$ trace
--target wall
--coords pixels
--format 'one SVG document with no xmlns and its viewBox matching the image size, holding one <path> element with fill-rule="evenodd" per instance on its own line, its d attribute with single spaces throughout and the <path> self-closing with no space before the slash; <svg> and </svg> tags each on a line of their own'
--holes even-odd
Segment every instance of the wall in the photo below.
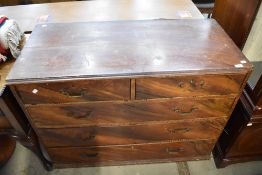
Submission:
<svg viewBox="0 0 262 175">
<path fill-rule="evenodd" d="M 248 38 L 243 50 L 243 52 L 250 61 L 262 61 L 262 4 L 261 4 L 257 15 L 255 20 Z"/>
</svg>

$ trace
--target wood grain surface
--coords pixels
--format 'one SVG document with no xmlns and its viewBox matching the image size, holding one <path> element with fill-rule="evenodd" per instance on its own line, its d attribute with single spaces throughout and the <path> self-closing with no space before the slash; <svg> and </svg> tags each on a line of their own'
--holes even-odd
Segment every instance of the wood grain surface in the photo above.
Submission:
<svg viewBox="0 0 262 175">
<path fill-rule="evenodd" d="M 91 165 L 100 165 L 106 162 L 111 162 L 118 161 L 118 163 L 129 162 L 139 160 L 149 160 L 153 162 L 160 159 L 167 160 L 173 160 L 186 159 L 191 160 L 195 158 L 193 157 L 207 156 L 212 149 L 213 141 L 211 140 L 205 140 L 207 141 L 185 142 L 166 143 L 160 144 L 153 144 L 131 145 L 120 146 L 106 147 L 95 147 L 63 148 L 49 148 L 48 152 L 52 159 L 55 163 L 64 164 L 72 164 L 83 163 Z"/>
<path fill-rule="evenodd" d="M 99 80 L 77 81 L 69 81 L 57 83 L 56 82 L 52 83 L 27 84 L 23 84 L 16 86 L 17 92 L 24 104 L 34 104 L 57 103 L 77 102 L 94 101 L 99 101 L 122 100 L 126 100 L 130 99 L 130 79 L 118 79 L 112 80 L 108 79 L 106 80 Z"/>
<path fill-rule="evenodd" d="M 33 127 L 40 141 L 48 151 L 52 161 L 58 164 L 74 165 L 79 164 L 97 165 L 105 163 L 146 161 L 153 162 L 157 160 L 190 160 L 203 157 L 207 158 L 217 139 L 223 130 L 241 89 L 244 85 L 252 66 L 233 42 L 214 20 L 162 20 L 103 22 L 75 23 L 69 24 L 62 23 L 52 24 L 51 23 L 38 25 L 27 42 L 19 58 L 8 76 L 7 80 Z"/>
<path fill-rule="evenodd" d="M 162 121 L 182 120 L 200 118 L 205 118 L 227 116 L 231 108 L 235 98 L 175 98 L 177 99 L 153 100 L 144 101 L 122 102 L 80 103 L 74 104 L 42 105 L 31 105 L 26 108 L 34 125 L 38 128 L 57 128 L 70 127 L 93 126 L 111 126 L 128 125 L 132 124 Z"/>
<path fill-rule="evenodd" d="M 216 139 L 222 131 L 227 120 L 228 119 L 220 117 L 220 118 L 200 120 L 192 120 L 178 121 L 170 123 L 146 124 L 130 126 L 106 127 L 93 127 L 71 128 L 47 129 L 38 129 L 37 132 L 42 141 L 46 147 L 61 147 L 84 146 L 98 146 L 115 145 L 134 144 L 143 143 L 162 142 L 170 140 L 181 140 L 188 139 L 192 140 L 205 139 Z"/>
<path fill-rule="evenodd" d="M 251 70 L 252 66 L 241 52 L 220 26 L 213 20 L 173 20 L 155 19 L 169 16 L 173 17 L 180 14 L 174 4 L 183 0 L 164 0 L 172 5 L 155 0 L 146 1 L 153 6 L 147 9 L 141 5 L 145 0 L 139 2 L 126 0 L 111 3 L 101 0 L 93 1 L 72 3 L 67 15 L 60 13 L 71 3 L 57 4 L 51 14 L 57 14 L 55 11 L 60 9 L 59 16 L 54 15 L 54 21 L 71 22 L 80 15 L 79 21 L 102 21 L 113 20 L 106 22 L 62 23 L 50 23 L 53 16 L 48 16 L 47 20 L 36 27 L 7 78 L 8 84 L 22 107 L 40 142 L 47 151 L 55 164 L 68 166 L 82 164 L 92 165 L 129 163 L 142 162 L 192 160 L 200 158 L 208 158 L 215 142 L 223 130 L 229 115 Z M 33 6 L 29 9 L 21 7 L 20 11 L 28 9 L 28 19 L 21 17 L 21 21 L 25 20 L 31 27 L 36 25 L 32 20 L 32 14 L 44 12 L 49 12 L 54 6 L 47 4 L 37 11 L 40 6 Z M 7 9 L 9 14 L 18 13 L 7 8 L 0 8 L 0 13 Z M 103 10 L 107 9 L 102 16 L 96 15 Z M 87 10 L 95 7 L 100 7 L 95 10 Z M 140 21 L 136 19 L 154 19 Z M 113 21 L 123 19 L 128 21 Z M 74 11 L 80 12 L 75 15 Z"/>
<path fill-rule="evenodd" d="M 63 23 L 38 25 L 30 37 L 17 61 L 8 76 L 7 81 L 10 83 L 51 80 L 77 78 L 94 78 L 127 76 L 129 77 L 151 75 L 198 72 L 217 72 L 221 73 L 230 72 L 241 72 L 246 73 L 251 69 L 251 65 L 245 57 L 223 30 L 214 20 L 146 20 L 144 21 L 96 22 L 67 24 Z M 239 67 L 241 60 L 247 62 Z"/>
<path fill-rule="evenodd" d="M 183 97 L 181 96 L 188 97 L 200 96 L 217 95 L 221 95 L 238 94 L 239 90 L 245 77 L 246 76 L 238 74 L 233 75 L 199 75 L 183 76 L 179 76 L 164 78 L 152 78 L 136 79 L 136 99 L 145 99 L 160 98 Z"/>
</svg>

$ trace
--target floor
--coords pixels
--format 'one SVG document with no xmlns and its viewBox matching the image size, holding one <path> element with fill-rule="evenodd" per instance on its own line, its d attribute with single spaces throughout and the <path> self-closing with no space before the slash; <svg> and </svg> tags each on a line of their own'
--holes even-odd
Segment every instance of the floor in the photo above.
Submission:
<svg viewBox="0 0 262 175">
<path fill-rule="evenodd" d="M 169 163 L 155 164 L 139 165 L 117 166 L 102 167 L 82 168 L 56 169 L 50 172 L 48 172 L 43 168 L 41 163 L 36 156 L 27 149 L 22 146 L 18 143 L 14 154 L 7 164 L 0 170 L 0 175 L 262 175 L 262 162 L 252 162 L 232 165 L 227 167 L 223 169 L 216 169 L 213 160 L 197 161 L 193 161 L 177 163 Z"/>
</svg>

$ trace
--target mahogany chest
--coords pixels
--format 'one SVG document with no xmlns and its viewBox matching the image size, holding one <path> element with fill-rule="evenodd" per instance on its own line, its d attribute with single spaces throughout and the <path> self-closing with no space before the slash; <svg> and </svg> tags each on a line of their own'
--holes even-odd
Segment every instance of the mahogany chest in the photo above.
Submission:
<svg viewBox="0 0 262 175">
<path fill-rule="evenodd" d="M 205 159 L 208 158 L 230 115 L 237 101 L 251 71 L 252 66 L 217 23 L 213 20 L 146 20 L 138 21 L 98 22 L 64 24 L 64 23 L 43 24 L 36 27 L 7 78 L 8 84 L 24 111 L 39 139 L 55 167 L 111 165 Z"/>
</svg>

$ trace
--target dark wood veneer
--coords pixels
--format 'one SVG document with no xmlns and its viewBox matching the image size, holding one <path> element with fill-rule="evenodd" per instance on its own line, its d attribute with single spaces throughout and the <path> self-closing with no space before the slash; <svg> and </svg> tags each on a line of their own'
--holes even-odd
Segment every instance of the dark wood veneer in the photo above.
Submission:
<svg viewBox="0 0 262 175">
<path fill-rule="evenodd" d="M 55 24 L 37 25 L 23 49 L 20 58 L 15 63 L 7 78 L 8 83 L 24 83 L 32 81 L 43 81 L 82 78 L 106 78 L 122 76 L 132 77 L 138 76 L 168 74 L 181 73 L 216 72 L 222 74 L 226 72 L 241 72 L 244 74 L 251 66 L 246 58 L 215 20 L 144 20 L 142 21 L 125 21 L 103 22 L 76 23 L 70 24 L 59 23 Z M 240 64 L 241 60 L 248 62 L 242 67 L 236 68 L 235 65 Z M 69 37 L 64 37 L 66 32 Z"/>
<path fill-rule="evenodd" d="M 99 146 L 114 145 L 135 144 L 142 143 L 161 142 L 169 140 L 194 140 L 203 139 L 217 139 L 218 136 L 222 131 L 227 120 L 226 118 L 214 118 L 216 119 L 204 120 L 194 120 L 190 121 L 186 120 L 177 122 L 169 123 L 147 124 L 131 126 L 105 127 L 95 127 L 73 128 L 49 129 L 38 129 L 39 136 L 43 142 L 46 147 L 61 147 L 84 146 Z"/>
<path fill-rule="evenodd" d="M 136 79 L 136 98 L 139 99 L 162 98 L 166 98 L 183 96 L 188 97 L 197 96 L 218 95 L 222 95 L 235 94 L 239 91 L 242 82 L 245 77 L 242 75 L 237 74 L 235 75 L 202 75 L 180 76 L 165 78 L 154 78 Z"/>
<path fill-rule="evenodd" d="M 183 159 L 190 159 L 196 157 L 206 156 L 211 150 L 213 145 L 213 140 L 205 140 L 207 141 L 187 142 L 179 142 L 171 143 L 136 145 L 115 146 L 111 147 L 95 147 L 63 148 L 49 148 L 48 151 L 51 157 L 55 163 L 64 164 L 69 164 L 86 163 L 90 165 L 102 165 L 108 163 L 115 163 L 120 164 L 127 161 L 130 163 L 137 161 L 146 160 L 150 160 L 151 161 L 163 159 L 161 160 Z"/>
<path fill-rule="evenodd" d="M 28 118 L 40 141 L 46 149 L 55 167 L 69 167 L 79 165 L 131 164 L 138 162 L 154 162 L 181 161 L 208 158 L 216 140 L 221 133 L 237 101 L 251 71 L 253 67 L 232 41 L 214 20 L 147 20 L 139 21 L 101 22 L 64 24 L 46 24 L 37 26 L 30 37 L 7 79 L 8 83 Z"/>
<path fill-rule="evenodd" d="M 140 122 L 150 122 L 165 121 L 180 120 L 202 118 L 206 118 L 228 116 L 233 104 L 235 98 L 228 98 L 224 97 L 220 98 L 213 98 L 204 97 L 200 98 L 181 98 L 169 99 L 140 101 L 124 102 L 106 102 L 88 103 L 45 105 L 31 105 L 26 107 L 29 114 L 36 127 L 41 128 L 77 127 L 86 126 L 113 126 L 134 124 Z"/>
<path fill-rule="evenodd" d="M 57 83 L 51 83 L 53 82 L 47 83 L 29 84 L 16 86 L 17 91 L 22 100 L 26 104 L 34 104 L 57 103 L 77 102 L 92 101 L 97 101 L 120 100 L 126 100 L 130 99 L 130 79 L 117 79 L 115 80 L 100 80 L 78 81 L 69 81 Z"/>
</svg>

